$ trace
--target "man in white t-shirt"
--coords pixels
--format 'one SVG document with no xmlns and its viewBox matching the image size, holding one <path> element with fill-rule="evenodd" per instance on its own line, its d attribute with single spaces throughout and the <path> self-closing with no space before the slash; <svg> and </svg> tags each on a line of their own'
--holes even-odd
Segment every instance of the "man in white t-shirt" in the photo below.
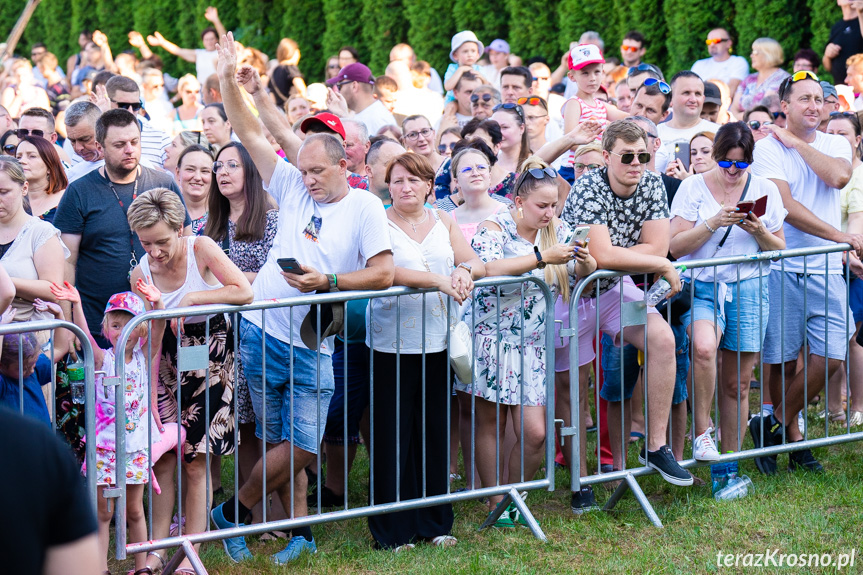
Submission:
<svg viewBox="0 0 863 575">
<path fill-rule="evenodd" d="M 672 107 L 673 117 L 667 122 L 658 125 L 658 134 L 664 144 L 656 156 L 656 168 L 661 173 L 665 172 L 668 162 L 674 159 L 676 145 L 683 143 L 688 144 L 693 136 L 701 131 L 716 132 L 720 126 L 710 121 L 700 119 L 705 97 L 704 90 L 704 82 L 696 73 L 689 71 L 680 71 L 671 80 Z"/>
<path fill-rule="evenodd" d="M 842 268 L 842 253 L 793 258 L 773 263 L 769 278 L 770 306 L 763 356 L 764 363 L 769 365 L 769 385 L 774 404 L 773 413 L 756 416 L 749 423 L 756 448 L 780 445 L 783 440 L 783 426 L 787 443 L 804 439 L 797 423 L 797 415 L 824 386 L 826 372 L 833 374 L 845 359 L 848 340 L 846 321 L 848 306 Z M 863 236 L 840 232 L 840 190 L 851 178 L 852 149 L 843 137 L 817 132 L 823 101 L 823 90 L 813 73 L 787 78 L 779 87 L 780 106 L 787 118 L 786 129 L 773 125 L 766 127 L 773 134 L 756 142 L 752 173 L 770 179 L 778 186 L 787 213 L 785 235 L 788 249 L 825 246 L 838 242 L 850 243 L 859 254 L 863 253 Z M 789 453 L 789 470 L 823 471 L 809 449 Z M 757 469 L 766 474 L 775 474 L 777 469 L 776 455 L 756 458 Z M 809 347 L 808 369 L 796 371 L 796 361 L 805 344 Z M 783 396 L 783 368 L 786 386 Z"/>
<path fill-rule="evenodd" d="M 730 95 L 734 94 L 738 85 L 749 73 L 749 65 L 745 58 L 738 56 L 731 55 L 733 42 L 728 31 L 723 28 L 717 28 L 710 31 L 706 40 L 707 47 L 710 57 L 695 62 L 692 67 L 692 72 L 697 73 L 705 82 L 714 79 L 720 80 L 728 85 Z"/>
<path fill-rule="evenodd" d="M 260 173 L 266 189 L 279 207 L 279 230 L 265 262 L 253 284 L 256 299 L 289 298 L 317 292 L 364 289 L 382 289 L 392 286 L 394 267 L 388 234 L 381 233 L 386 227 L 386 216 L 381 201 L 367 191 L 349 188 L 346 179 L 347 164 L 343 144 L 330 134 L 309 134 L 297 152 L 296 167 L 279 157 L 263 134 L 260 125 L 245 103 L 237 81 L 236 51 L 230 34 L 226 45 L 220 48 L 219 76 L 226 114 Z M 257 421 L 256 436 L 267 438 L 266 477 L 268 488 L 278 493 L 285 509 L 292 509 L 294 517 L 307 515 L 307 480 L 304 468 L 316 459 L 334 386 L 330 335 L 337 330 L 327 318 L 326 307 L 321 306 L 320 329 L 311 336 L 301 328 L 310 306 L 270 309 L 266 311 L 245 312 L 240 326 L 242 359 Z M 242 521 L 250 509 L 263 499 L 263 458 L 233 497 L 210 513 L 216 528 L 227 529 Z M 317 552 L 310 527 L 295 528 L 286 548 L 271 557 L 278 564 L 290 563 L 305 553 Z M 234 562 L 252 557 L 242 536 L 225 539 L 225 549 Z M 238 73 L 242 83 L 253 80 L 252 68 L 245 65 Z M 293 258 L 292 268 L 281 268 L 278 259 Z M 262 348 L 265 354 L 266 373 L 261 370 Z"/>
<path fill-rule="evenodd" d="M 373 91 L 375 80 L 369 68 L 361 63 L 355 62 L 341 69 L 337 76 L 326 81 L 327 85 L 333 87 L 340 97 L 341 102 L 330 102 L 333 98 L 328 98 L 328 105 L 332 111 L 342 116 L 346 116 L 341 109 L 345 107 L 352 113 L 351 119 L 365 124 L 370 135 L 376 135 L 380 129 L 386 126 L 397 124 L 391 112 L 386 108 L 382 102 L 374 97 Z"/>
</svg>

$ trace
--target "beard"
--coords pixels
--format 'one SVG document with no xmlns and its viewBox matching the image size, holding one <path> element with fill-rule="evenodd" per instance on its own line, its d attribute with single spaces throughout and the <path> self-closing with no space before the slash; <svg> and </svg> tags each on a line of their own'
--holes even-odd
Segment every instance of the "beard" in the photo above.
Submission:
<svg viewBox="0 0 863 575">
<path fill-rule="evenodd" d="M 127 168 L 122 162 L 116 163 L 109 161 L 107 157 L 105 157 L 105 162 L 106 170 L 112 175 L 113 179 L 124 179 L 137 170 L 139 164 L 138 160 L 133 167 Z"/>
</svg>

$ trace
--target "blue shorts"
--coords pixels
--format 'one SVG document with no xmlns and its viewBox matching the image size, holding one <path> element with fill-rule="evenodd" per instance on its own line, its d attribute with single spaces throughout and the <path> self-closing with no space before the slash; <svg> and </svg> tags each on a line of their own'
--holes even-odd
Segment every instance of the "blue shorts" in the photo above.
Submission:
<svg viewBox="0 0 863 575">
<path fill-rule="evenodd" d="M 769 365 L 795 361 L 804 343 L 808 342 L 811 354 L 844 361 L 848 342 L 854 331 L 853 325 L 846 325 L 848 306 L 846 295 L 846 284 L 841 274 L 829 274 L 825 282 L 825 274 L 805 276 L 797 273 L 772 270 L 769 276 L 770 308 L 767 331 L 763 348 L 763 361 Z M 784 301 L 782 289 L 784 285 Z"/>
<path fill-rule="evenodd" d="M 734 283 L 725 284 L 699 281 L 694 281 L 694 297 L 691 309 L 680 317 L 684 326 L 689 327 L 692 322 L 705 320 L 715 324 L 723 334 L 718 349 L 745 352 L 757 352 L 761 350 L 767 328 L 770 308 L 769 303 L 769 276 L 759 280 L 758 277 Z"/>
<path fill-rule="evenodd" d="M 863 322 L 863 280 L 852 276 L 850 286 L 850 298 L 849 302 L 853 317 L 854 324 Z"/>
<path fill-rule="evenodd" d="M 328 409 L 334 386 L 332 361 L 330 357 L 312 350 L 294 347 L 272 336 L 266 337 L 266 383 L 262 371 L 261 351 L 262 347 L 262 330 L 244 318 L 240 323 L 241 345 L 240 350 L 253 407 L 256 417 L 256 437 L 263 438 L 264 409 L 266 405 L 266 435 L 268 443 L 275 444 L 286 441 L 307 452 L 316 454 L 324 431 Z M 293 370 L 293 390 L 291 386 L 291 374 Z"/>
<path fill-rule="evenodd" d="M 359 445 L 359 423 L 370 401 L 370 349 L 363 343 L 352 343 L 346 344 L 336 337 L 332 359 L 335 384 L 333 396 L 330 401 L 323 441 L 328 444 L 337 445 Z M 344 404 L 347 396 L 347 408 Z M 347 367 L 344 366 L 347 358 Z"/>
</svg>

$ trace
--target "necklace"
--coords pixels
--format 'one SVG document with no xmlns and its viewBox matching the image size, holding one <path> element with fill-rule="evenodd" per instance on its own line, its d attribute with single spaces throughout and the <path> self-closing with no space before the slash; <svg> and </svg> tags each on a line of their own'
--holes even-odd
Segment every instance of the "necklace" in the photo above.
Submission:
<svg viewBox="0 0 863 575">
<path fill-rule="evenodd" d="M 427 221 L 428 217 L 428 211 L 423 208 L 424 216 L 421 221 L 415 223 L 410 221 L 405 218 L 394 208 L 392 209 L 400 219 L 409 224 L 412 228 L 414 233 L 417 233 L 417 225 L 421 225 Z"/>
</svg>

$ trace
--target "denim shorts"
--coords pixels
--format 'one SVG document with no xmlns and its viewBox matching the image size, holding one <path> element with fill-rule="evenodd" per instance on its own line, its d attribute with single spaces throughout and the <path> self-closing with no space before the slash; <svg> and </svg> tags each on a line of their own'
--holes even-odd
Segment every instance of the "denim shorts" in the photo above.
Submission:
<svg viewBox="0 0 863 575">
<path fill-rule="evenodd" d="M 335 387 L 329 406 L 323 439 L 325 443 L 336 445 L 359 445 L 359 423 L 370 402 L 370 349 L 363 343 L 352 343 L 346 344 L 336 337 L 332 358 Z M 347 395 L 347 408 L 344 406 Z M 347 424 L 347 436 L 344 430 Z"/>
<path fill-rule="evenodd" d="M 240 351 L 256 419 L 256 437 L 263 438 L 264 405 L 266 409 L 266 435 L 268 443 L 275 444 L 286 441 L 307 452 L 317 454 L 327 419 L 327 413 L 334 386 L 333 370 L 331 357 L 312 350 L 294 347 L 272 336 L 266 337 L 266 383 L 262 371 L 261 351 L 263 335 L 261 329 L 244 318 L 240 323 L 241 345 Z M 291 389 L 291 375 L 293 367 L 293 389 Z M 318 371 L 318 355 L 321 366 Z"/>
<path fill-rule="evenodd" d="M 714 323 L 714 309 L 715 311 L 715 324 L 723 334 L 718 349 L 745 352 L 760 352 L 767 329 L 770 309 L 769 276 L 762 279 L 754 278 L 734 283 L 724 284 L 698 281 L 694 281 L 694 297 L 691 309 L 680 317 L 684 326 L 689 327 L 693 321 L 705 320 Z"/>
</svg>

